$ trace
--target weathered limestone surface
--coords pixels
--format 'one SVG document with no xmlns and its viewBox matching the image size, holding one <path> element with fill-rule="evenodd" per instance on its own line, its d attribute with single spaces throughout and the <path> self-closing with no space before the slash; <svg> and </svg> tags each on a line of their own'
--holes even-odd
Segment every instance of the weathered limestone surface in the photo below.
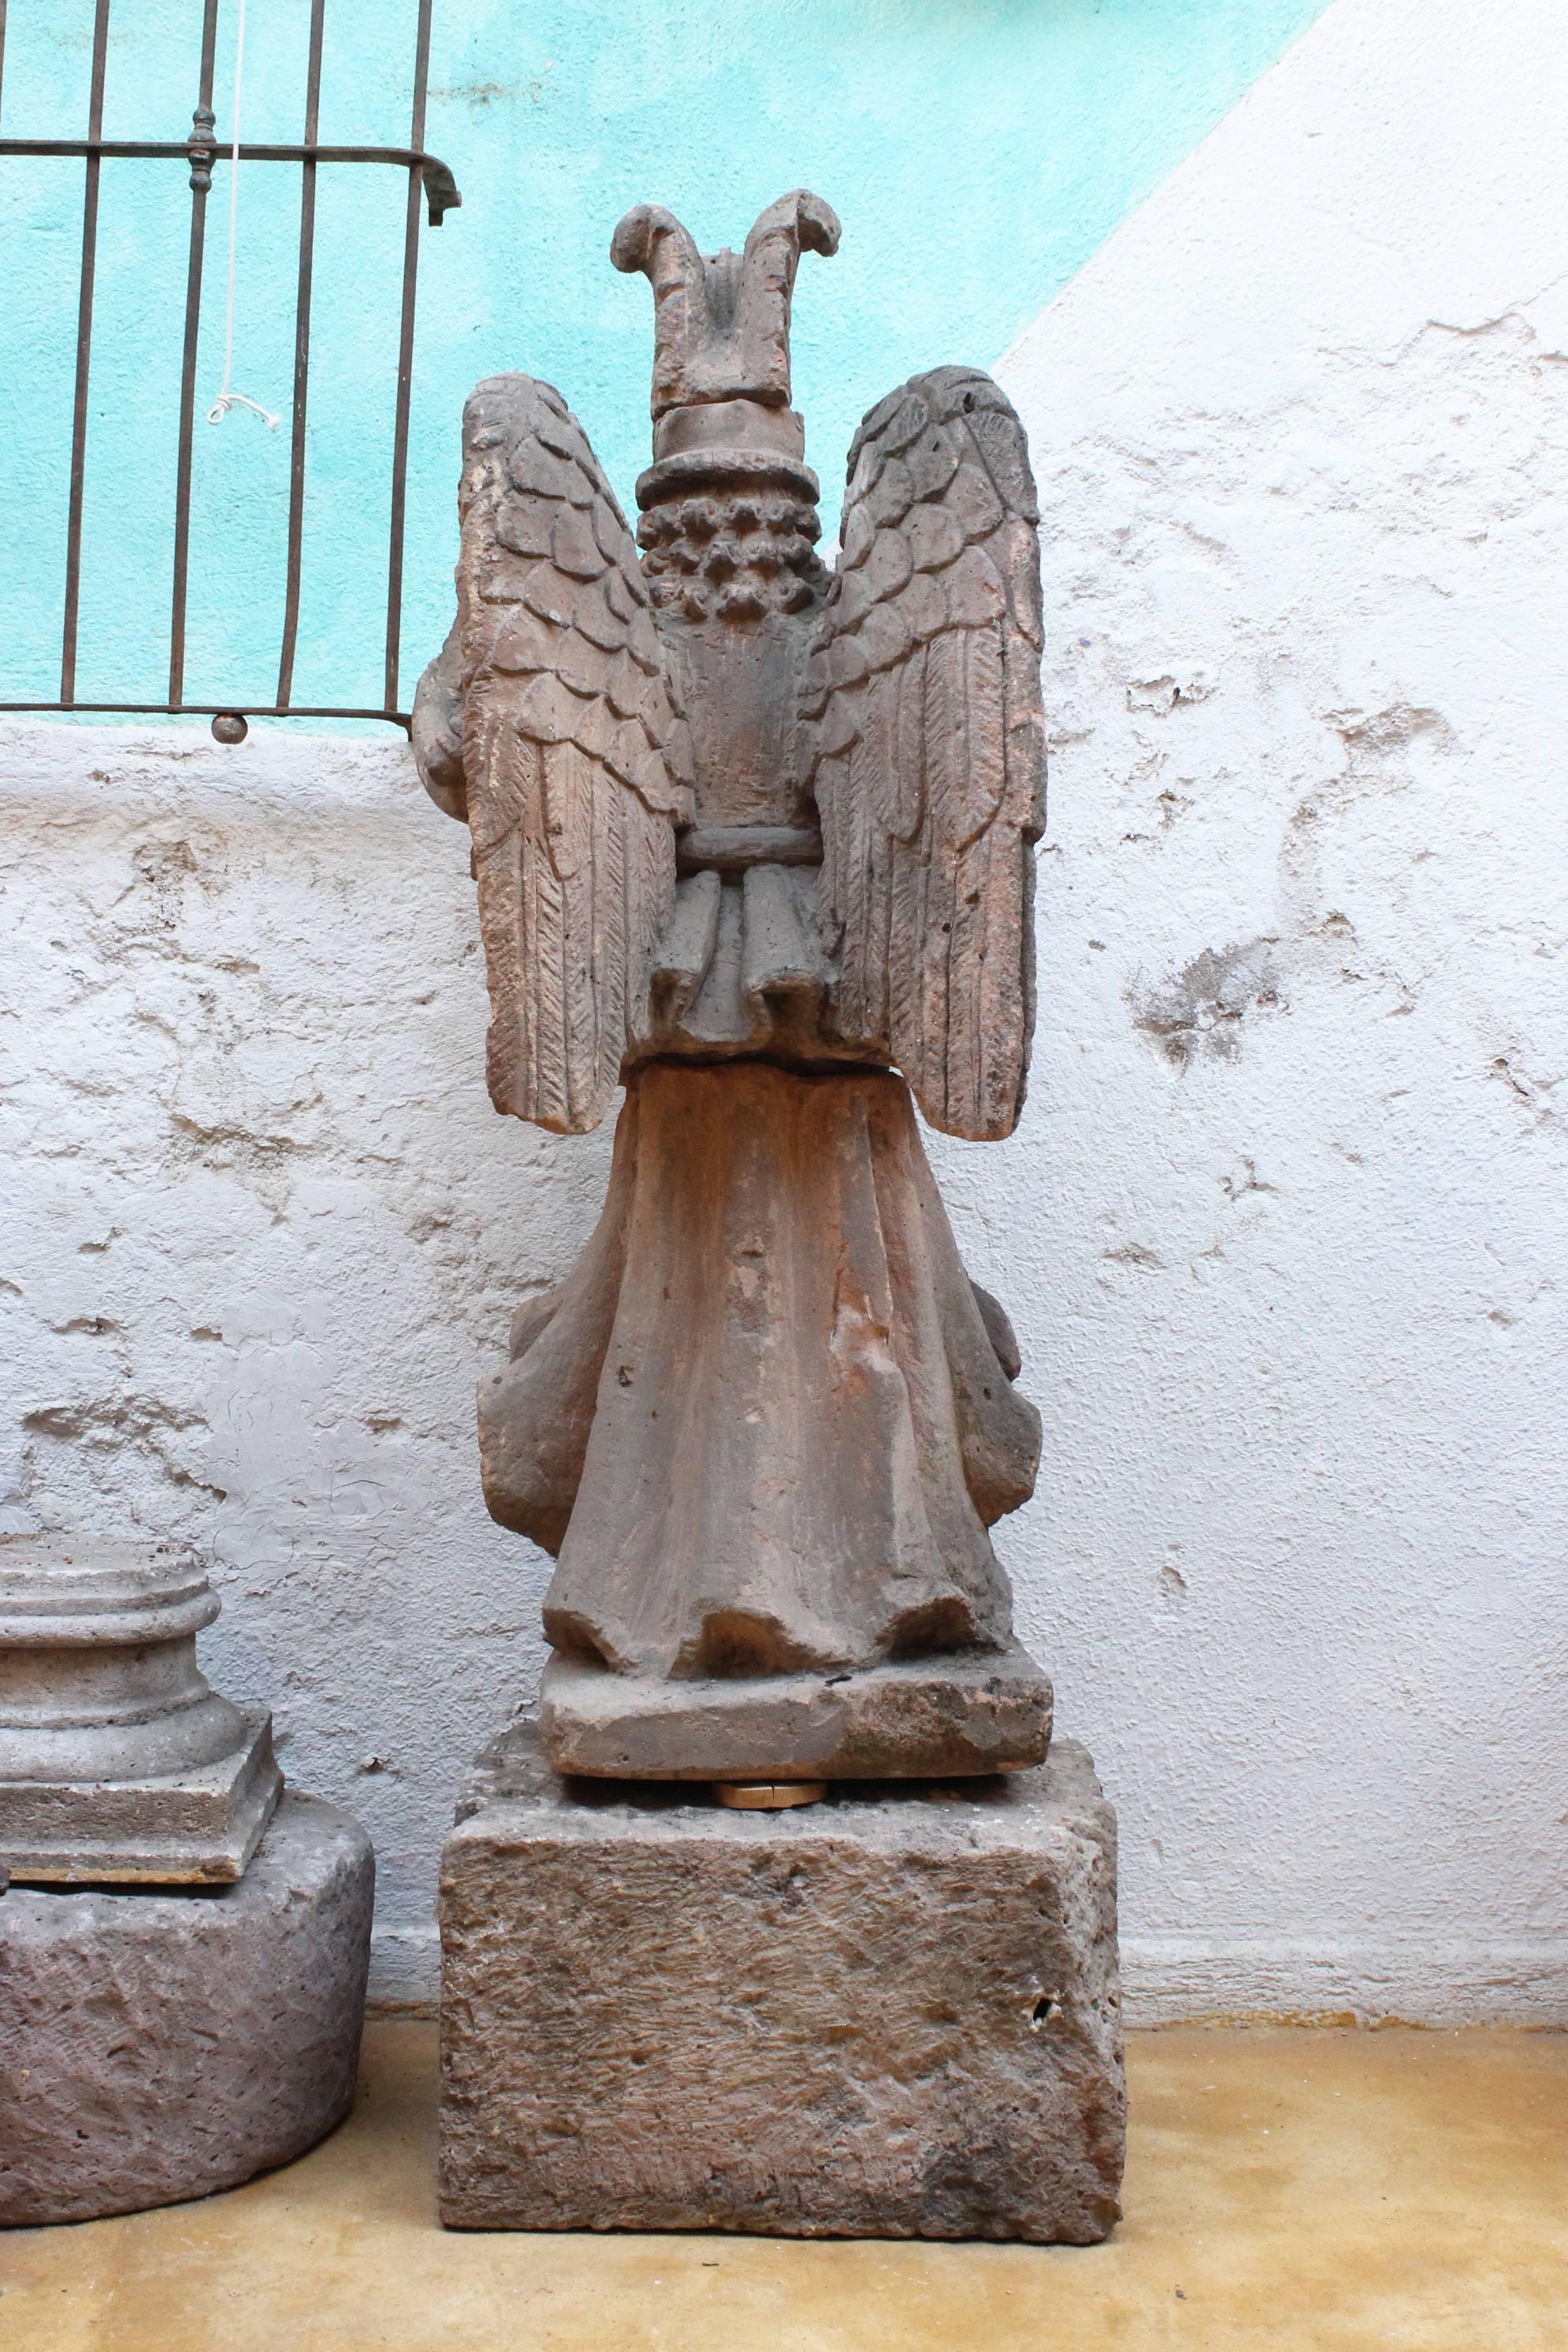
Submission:
<svg viewBox="0 0 1568 2352">
<path fill-rule="evenodd" d="M 1098 2242 L 1117 2220 L 1125 2116 L 1115 1931 L 1115 1822 L 1081 1748 L 1059 1742 L 1037 1769 L 900 1792 L 844 1784 L 828 1803 L 783 1813 L 733 1812 L 645 1787 L 559 1780 L 542 1767 L 534 1726 L 519 1724 L 481 1756 L 443 1857 L 442 2215 L 448 2226 L 673 2230 Z"/>
<path fill-rule="evenodd" d="M 173 1893 L 11 1889 L 0 1896 L 0 2224 L 35 2224 L 79 2220 L 202 2197 L 302 2154 L 342 2119 L 353 2101 L 363 2012 L 374 1873 L 370 1842 L 352 1817 L 315 1799 L 287 1793 L 244 1877 L 236 1885 Z"/>
</svg>

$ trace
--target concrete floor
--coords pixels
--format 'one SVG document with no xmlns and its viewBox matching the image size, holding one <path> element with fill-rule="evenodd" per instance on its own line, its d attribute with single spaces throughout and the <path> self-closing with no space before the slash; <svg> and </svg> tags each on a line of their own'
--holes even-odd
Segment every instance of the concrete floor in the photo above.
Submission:
<svg viewBox="0 0 1568 2352">
<path fill-rule="evenodd" d="M 1568 2346 L 1568 2036 L 1497 2031 L 1186 2030 L 1133 2035 L 1128 2057 L 1132 2122 L 1124 2223 L 1109 2246 L 1085 2250 L 692 2238 L 445 2235 L 436 2224 L 433 2192 L 435 2028 L 385 2021 L 370 2028 L 360 2103 L 349 2124 L 310 2158 L 242 2189 L 194 2205 L 69 2228 L 0 2234 L 0 2347 L 8 2352 L 1064 2352 L 1404 2347 L 1436 2352 L 1553 2352 Z"/>
</svg>

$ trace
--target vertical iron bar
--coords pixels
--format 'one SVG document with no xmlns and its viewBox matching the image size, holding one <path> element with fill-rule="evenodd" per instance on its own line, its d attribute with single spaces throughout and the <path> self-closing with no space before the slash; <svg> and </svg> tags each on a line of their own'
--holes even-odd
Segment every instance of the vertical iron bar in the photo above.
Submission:
<svg viewBox="0 0 1568 2352">
<path fill-rule="evenodd" d="M 300 607 L 310 318 L 317 166 L 312 160 L 304 162 L 302 171 L 285 606 L 277 698 L 280 709 L 290 701 Z M 312 146 L 318 139 L 325 0 L 312 0 L 310 36 L 304 143 Z"/>
<path fill-rule="evenodd" d="M 168 701 L 174 708 L 183 702 L 185 643 L 195 388 L 198 348 L 206 198 L 210 188 L 215 121 L 212 104 L 218 0 L 205 0 L 197 106 L 193 116 L 191 170 L 192 207 L 177 448 L 174 539 Z"/>
<path fill-rule="evenodd" d="M 385 663 L 384 697 L 386 711 L 395 712 L 397 706 L 407 456 L 422 177 L 417 166 L 409 169 L 390 518 Z M 432 0 L 419 0 L 410 145 L 416 151 L 423 149 L 431 26 Z"/>
<path fill-rule="evenodd" d="M 77 356 L 72 438 L 60 684 L 61 705 L 69 706 L 75 698 L 86 445 L 100 160 L 94 154 L 86 159 Z M 88 136 L 94 141 L 101 137 L 110 0 L 96 0 Z"/>
</svg>

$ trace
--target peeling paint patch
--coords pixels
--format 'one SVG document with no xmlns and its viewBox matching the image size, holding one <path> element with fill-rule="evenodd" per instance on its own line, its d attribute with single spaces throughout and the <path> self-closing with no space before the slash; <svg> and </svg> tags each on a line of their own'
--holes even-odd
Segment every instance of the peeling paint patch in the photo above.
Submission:
<svg viewBox="0 0 1568 2352">
<path fill-rule="evenodd" d="M 1220 1182 L 1227 1199 L 1234 1205 L 1251 1195 L 1276 1195 L 1280 1188 L 1257 1175 L 1255 1160 L 1245 1157 L 1241 1163 L 1243 1173 L 1238 1176 L 1228 1172 L 1221 1174 Z"/>
<path fill-rule="evenodd" d="M 1205 700 L 1215 691 L 1215 682 L 1206 672 L 1195 671 L 1182 679 L 1168 672 L 1151 677 L 1130 680 L 1126 689 L 1126 702 L 1129 711 L 1146 710 L 1164 716 L 1182 704 L 1193 704 Z"/>
<path fill-rule="evenodd" d="M 1532 1077 L 1521 1070 L 1515 1055 L 1501 1054 L 1495 1056 L 1488 1066 L 1488 1075 L 1508 1087 L 1521 1109 L 1530 1114 L 1532 1124 L 1542 1124 L 1552 1119 L 1555 1114 L 1551 1097 L 1557 1082 L 1555 1078 Z"/>
<path fill-rule="evenodd" d="M 21 1429 L 27 1434 L 79 1444 L 97 1444 L 112 1448 L 129 1441 L 156 1440 L 162 1433 L 207 1429 L 207 1417 L 197 1409 L 184 1410 L 158 1397 L 127 1394 L 38 1407 L 22 1413 Z"/>
<path fill-rule="evenodd" d="M 1279 1009 L 1281 1000 L 1274 958 L 1278 939 L 1270 935 L 1221 950 L 1205 950 L 1176 974 L 1154 984 L 1137 975 L 1127 993 L 1134 1023 L 1178 1068 L 1185 1068 L 1199 1058 L 1235 1059 L 1241 1048 L 1241 1023 L 1250 1012 Z"/>
<path fill-rule="evenodd" d="M 1350 776 L 1385 782 L 1387 763 L 1395 761 L 1424 739 L 1436 750 L 1452 752 L 1457 747 L 1452 728 L 1442 711 L 1400 701 L 1372 711 L 1331 710 L 1324 713 L 1325 721 L 1341 738 L 1349 755 Z"/>
<path fill-rule="evenodd" d="M 1138 1270 L 1158 1270 L 1163 1268 L 1163 1261 L 1152 1250 L 1142 1244 L 1134 1240 L 1101 1253 L 1102 1258 L 1110 1262 L 1127 1265 Z"/>
</svg>

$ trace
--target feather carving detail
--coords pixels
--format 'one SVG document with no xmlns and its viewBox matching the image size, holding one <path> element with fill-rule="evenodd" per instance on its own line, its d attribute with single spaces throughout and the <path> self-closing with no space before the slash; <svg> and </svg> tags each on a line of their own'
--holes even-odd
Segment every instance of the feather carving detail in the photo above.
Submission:
<svg viewBox="0 0 1568 2352">
<path fill-rule="evenodd" d="M 675 903 L 675 828 L 693 816 L 689 740 L 626 522 L 577 422 L 553 387 L 513 373 L 481 382 L 465 407 L 457 618 L 446 646 L 422 677 L 414 712 L 415 754 L 434 797 L 470 824 L 491 1006 L 486 1070 L 496 1107 L 557 1131 L 584 1131 L 598 1124 L 615 1094 L 626 1052 L 648 1034 L 648 969 L 654 944 Z"/>
<path fill-rule="evenodd" d="M 839 943 L 835 1008 L 839 1033 L 888 1054 L 903 1070 L 933 1127 L 979 1139 L 1010 1134 L 1022 1107 L 1033 1018 L 1033 845 L 1043 828 L 1045 772 L 1037 508 L 1023 427 L 998 385 L 978 372 L 949 366 L 912 379 L 868 413 L 850 449 L 838 568 L 814 649 L 801 712 L 816 728 L 813 781 L 825 838 L 820 895 L 824 930 Z"/>
</svg>

